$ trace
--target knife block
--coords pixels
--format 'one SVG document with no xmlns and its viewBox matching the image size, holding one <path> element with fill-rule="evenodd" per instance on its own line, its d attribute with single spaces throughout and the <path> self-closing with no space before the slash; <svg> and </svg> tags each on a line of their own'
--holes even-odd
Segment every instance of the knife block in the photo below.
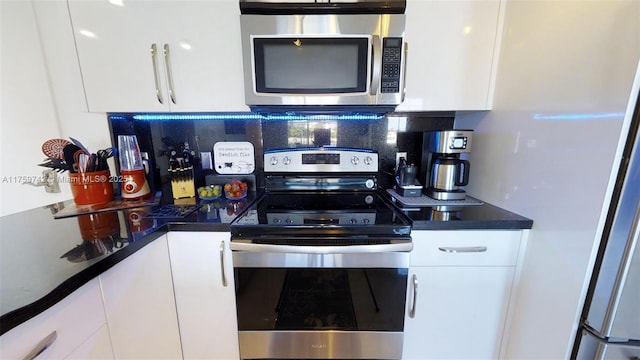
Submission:
<svg viewBox="0 0 640 360">
<path fill-rule="evenodd" d="M 195 193 L 194 174 L 193 167 L 186 168 L 170 169 L 169 171 L 171 178 L 171 185 L 173 197 L 175 199 L 179 199 L 195 197 Z"/>
</svg>

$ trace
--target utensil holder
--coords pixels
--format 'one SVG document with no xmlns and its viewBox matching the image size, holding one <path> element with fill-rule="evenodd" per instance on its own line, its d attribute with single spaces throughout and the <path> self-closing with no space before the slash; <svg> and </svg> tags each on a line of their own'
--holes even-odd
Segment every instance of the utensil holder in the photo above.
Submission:
<svg viewBox="0 0 640 360">
<path fill-rule="evenodd" d="M 81 173 L 73 173 L 69 174 L 71 190 L 75 204 L 78 205 L 94 205 L 108 203 L 114 199 L 113 183 L 110 180 L 110 173 L 107 169 L 105 171 Z"/>
<path fill-rule="evenodd" d="M 79 226 L 82 239 L 88 241 L 103 239 L 113 236 L 120 233 L 120 225 L 117 212 L 113 211 L 111 212 L 96 213 L 85 215 L 80 215 L 77 219 Z"/>
</svg>

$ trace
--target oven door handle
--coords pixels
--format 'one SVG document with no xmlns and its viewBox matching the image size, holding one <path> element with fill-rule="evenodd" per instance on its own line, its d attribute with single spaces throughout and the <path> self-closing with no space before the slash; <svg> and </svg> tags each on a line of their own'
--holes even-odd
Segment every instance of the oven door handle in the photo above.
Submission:
<svg viewBox="0 0 640 360">
<path fill-rule="evenodd" d="M 232 251 L 241 251 L 263 253 L 288 253 L 311 254 L 347 254 L 370 253 L 403 252 L 408 252 L 413 249 L 413 245 L 411 241 L 387 244 L 365 245 L 329 246 L 307 246 L 287 245 L 265 244 L 258 244 L 248 241 L 238 240 L 230 242 L 230 247 Z"/>
</svg>

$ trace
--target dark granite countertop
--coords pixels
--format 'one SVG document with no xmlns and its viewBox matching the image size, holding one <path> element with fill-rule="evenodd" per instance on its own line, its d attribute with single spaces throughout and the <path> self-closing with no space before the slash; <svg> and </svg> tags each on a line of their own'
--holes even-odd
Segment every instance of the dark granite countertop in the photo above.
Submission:
<svg viewBox="0 0 640 360">
<path fill-rule="evenodd" d="M 78 288 L 146 245 L 169 231 L 203 231 L 230 232 L 229 224 L 242 210 L 257 198 L 257 193 L 250 192 L 245 200 L 232 207 L 224 200 L 200 203 L 195 211 L 183 218 L 145 218 L 158 207 L 145 207 L 99 213 L 91 219 L 86 215 L 55 219 L 53 215 L 73 202 L 58 203 L 6 216 L 0 218 L 0 335 L 49 308 Z M 439 209 L 428 207 L 401 209 L 413 222 L 412 230 L 515 229 L 529 229 L 533 225 L 531 220 L 486 203 L 482 205 L 462 207 L 458 209 Z"/>
<path fill-rule="evenodd" d="M 151 218 L 145 217 L 159 207 L 144 207 L 54 219 L 54 214 L 73 205 L 72 200 L 0 217 L 0 335 L 47 309 L 86 283 L 168 231 L 200 231 L 229 232 L 229 223 L 251 202 L 258 196 L 251 191 L 241 202 L 234 202 L 235 208 L 222 199 L 214 201 L 198 203 L 195 211 L 183 218 Z"/>
<path fill-rule="evenodd" d="M 429 206 L 418 207 L 404 206 L 387 193 L 387 196 L 395 206 L 411 219 L 412 223 L 412 230 L 514 230 L 531 229 L 533 224 L 533 220 L 527 218 L 488 203 L 481 201 L 479 205 Z"/>
</svg>

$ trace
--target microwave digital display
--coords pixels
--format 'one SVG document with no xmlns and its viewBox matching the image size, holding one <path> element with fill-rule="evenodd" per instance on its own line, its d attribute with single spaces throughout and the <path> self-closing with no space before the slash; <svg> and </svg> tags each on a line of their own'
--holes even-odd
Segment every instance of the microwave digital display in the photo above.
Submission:
<svg viewBox="0 0 640 360">
<path fill-rule="evenodd" d="M 309 94 L 353 93 L 366 92 L 367 88 L 369 44 L 369 37 L 309 38 L 253 38 L 255 61 L 255 83 L 257 92 L 262 93 Z"/>
</svg>

